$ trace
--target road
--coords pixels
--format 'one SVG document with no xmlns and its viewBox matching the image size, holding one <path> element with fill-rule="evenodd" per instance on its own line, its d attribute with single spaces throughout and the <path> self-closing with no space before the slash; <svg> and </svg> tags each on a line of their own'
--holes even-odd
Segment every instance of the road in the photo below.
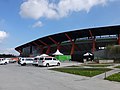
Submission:
<svg viewBox="0 0 120 90">
<path fill-rule="evenodd" d="M 88 77 L 81 76 L 75 75 L 64 73 L 49 70 L 45 67 L 41 67 L 27 66 L 21 66 L 17 64 L 10 64 L 6 65 L 0 65 L 0 90 L 120 90 L 120 83 L 118 82 L 113 82 L 105 80 L 97 79 L 92 79 Z"/>
</svg>

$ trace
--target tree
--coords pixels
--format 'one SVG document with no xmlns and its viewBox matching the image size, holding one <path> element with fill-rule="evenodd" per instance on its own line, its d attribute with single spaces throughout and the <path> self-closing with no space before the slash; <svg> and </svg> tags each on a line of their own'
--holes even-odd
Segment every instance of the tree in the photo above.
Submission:
<svg viewBox="0 0 120 90">
<path fill-rule="evenodd" d="M 9 54 L 0 54 L 0 58 L 5 58 L 16 57 L 15 55 Z"/>
<path fill-rule="evenodd" d="M 120 45 L 109 45 L 107 46 L 105 52 L 106 50 L 106 55 L 108 58 L 112 58 L 116 60 L 116 59 L 120 59 Z"/>
</svg>

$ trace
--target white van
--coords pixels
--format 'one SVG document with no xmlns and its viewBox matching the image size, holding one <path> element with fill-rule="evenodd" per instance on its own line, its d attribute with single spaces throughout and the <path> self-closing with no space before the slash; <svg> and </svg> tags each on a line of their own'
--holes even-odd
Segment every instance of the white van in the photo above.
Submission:
<svg viewBox="0 0 120 90">
<path fill-rule="evenodd" d="M 55 65 L 60 66 L 60 61 L 53 57 L 51 57 L 47 56 L 49 57 L 44 57 L 36 58 L 38 57 L 34 58 L 33 65 L 38 66 L 48 66 L 46 67 L 50 66 L 54 66 Z"/>
<path fill-rule="evenodd" d="M 24 66 L 28 64 L 33 64 L 33 62 L 34 58 L 20 58 L 19 63 L 20 64 L 22 65 L 20 66 Z"/>
<path fill-rule="evenodd" d="M 9 63 L 9 59 L 5 58 L 0 58 L 0 65 L 5 65 Z"/>
</svg>

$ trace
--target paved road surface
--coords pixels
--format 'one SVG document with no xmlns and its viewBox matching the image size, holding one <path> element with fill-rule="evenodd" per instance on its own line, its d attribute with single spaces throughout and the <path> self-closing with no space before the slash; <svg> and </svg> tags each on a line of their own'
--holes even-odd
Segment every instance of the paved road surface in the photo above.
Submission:
<svg viewBox="0 0 120 90">
<path fill-rule="evenodd" d="M 22 66 L 15 64 L 9 64 L 7 65 L 0 65 L 0 90 L 120 90 L 120 83 L 116 82 L 111 82 L 106 80 L 92 79 L 88 77 L 86 77 L 74 75 L 58 72 L 49 70 L 45 67 L 40 67 L 26 66 Z"/>
</svg>

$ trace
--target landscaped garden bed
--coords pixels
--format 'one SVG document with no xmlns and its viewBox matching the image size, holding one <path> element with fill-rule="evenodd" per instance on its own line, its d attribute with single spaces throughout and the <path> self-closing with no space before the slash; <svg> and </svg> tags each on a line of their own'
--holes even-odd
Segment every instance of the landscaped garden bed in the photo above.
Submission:
<svg viewBox="0 0 120 90">
<path fill-rule="evenodd" d="M 116 68 L 120 68 L 120 64 L 119 66 L 114 67 Z"/>
<path fill-rule="evenodd" d="M 83 66 L 95 67 L 105 67 L 112 66 L 112 64 L 88 64 Z"/>
<path fill-rule="evenodd" d="M 105 79 L 107 80 L 120 82 L 120 72 L 109 76 L 106 78 Z"/>
<path fill-rule="evenodd" d="M 50 70 L 53 70 L 63 72 L 72 74 L 79 75 L 83 76 L 92 77 L 105 72 L 110 70 L 112 69 L 104 68 L 75 68 L 77 67 L 73 68 L 75 67 L 68 68 L 64 67 L 65 68 L 54 68 Z"/>
</svg>

